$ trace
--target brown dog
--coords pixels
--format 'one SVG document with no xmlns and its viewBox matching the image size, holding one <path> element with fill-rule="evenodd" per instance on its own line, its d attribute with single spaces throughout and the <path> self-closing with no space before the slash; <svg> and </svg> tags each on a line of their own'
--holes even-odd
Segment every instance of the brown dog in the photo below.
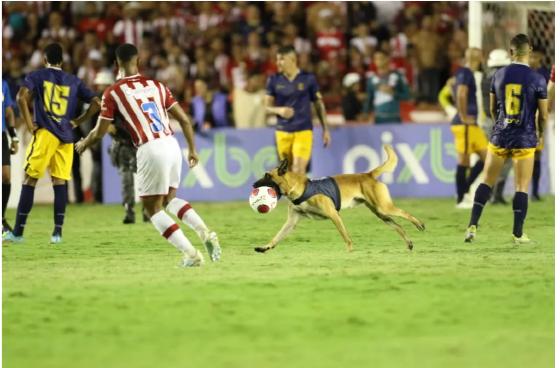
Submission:
<svg viewBox="0 0 560 368">
<path fill-rule="evenodd" d="M 352 242 L 338 212 L 339 209 L 351 208 L 363 203 L 378 217 L 398 232 L 411 251 L 413 243 L 407 236 L 403 228 L 393 220 L 392 216 L 402 217 L 413 223 L 422 232 L 425 228 L 423 223 L 405 211 L 394 206 L 387 187 L 385 184 L 375 179 L 383 173 L 394 171 L 398 161 L 396 154 L 390 145 L 383 145 L 388 157 L 382 165 L 367 173 L 338 175 L 327 179 L 325 195 L 310 189 L 311 181 L 304 175 L 286 171 L 289 163 L 285 159 L 279 167 L 265 174 L 264 178 L 256 182 L 253 186 L 258 186 L 270 184 L 280 190 L 281 194 L 286 195 L 290 201 L 287 221 L 273 239 L 266 246 L 254 248 L 258 252 L 265 252 L 273 248 L 292 231 L 300 220 L 304 217 L 316 219 L 329 219 L 334 223 L 344 240 L 348 251 L 352 251 Z"/>
</svg>

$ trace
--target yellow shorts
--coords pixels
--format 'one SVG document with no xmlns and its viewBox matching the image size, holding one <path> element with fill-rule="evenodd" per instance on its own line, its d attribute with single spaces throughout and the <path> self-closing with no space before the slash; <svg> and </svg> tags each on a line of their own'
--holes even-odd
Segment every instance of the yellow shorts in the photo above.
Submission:
<svg viewBox="0 0 560 368">
<path fill-rule="evenodd" d="M 488 146 L 488 150 L 498 157 L 505 158 L 510 158 L 518 160 L 521 159 L 525 159 L 533 157 L 535 153 L 536 148 L 524 148 L 518 149 L 504 148 L 498 147 L 489 142 Z"/>
<path fill-rule="evenodd" d="M 456 149 L 459 154 L 470 154 L 472 153 L 486 150 L 488 145 L 488 140 L 482 128 L 476 125 L 452 125 L 451 130 L 454 136 Z"/>
<path fill-rule="evenodd" d="M 292 132 L 276 131 L 276 142 L 278 153 L 280 160 L 287 159 L 291 162 L 295 156 L 306 160 L 310 160 L 312 151 L 313 135 L 312 130 L 306 130 L 304 131 Z"/>
<path fill-rule="evenodd" d="M 26 152 L 26 157 L 24 169 L 27 174 L 31 177 L 37 179 L 41 178 L 44 174 L 46 169 L 49 169 L 52 177 L 64 180 L 70 180 L 73 160 L 73 143 L 63 143 L 53 134 L 45 128 L 40 128 L 35 132 L 31 142 L 28 146 Z"/>
</svg>

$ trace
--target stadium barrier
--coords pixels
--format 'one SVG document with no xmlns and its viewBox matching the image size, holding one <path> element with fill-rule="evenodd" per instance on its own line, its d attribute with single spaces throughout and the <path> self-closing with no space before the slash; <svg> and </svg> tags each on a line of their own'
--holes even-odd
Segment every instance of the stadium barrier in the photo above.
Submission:
<svg viewBox="0 0 560 368">
<path fill-rule="evenodd" d="M 332 145 L 326 149 L 322 147 L 321 130 L 315 128 L 310 177 L 320 177 L 345 173 L 366 172 L 378 166 L 386 158 L 382 146 L 386 142 L 393 146 L 399 158 L 399 162 L 394 173 L 382 175 L 381 180 L 388 185 L 393 197 L 453 197 L 455 193 L 454 175 L 456 164 L 456 154 L 451 133 L 448 124 L 387 124 L 383 125 L 342 126 L 331 129 Z M 274 142 L 274 130 L 270 128 L 244 130 L 228 129 L 213 130 L 205 134 L 197 134 L 196 141 L 201 163 L 189 171 L 185 158 L 178 196 L 195 201 L 215 201 L 246 200 L 249 195 L 251 184 L 278 163 Z M 107 152 L 111 139 L 105 136 L 103 143 L 103 187 L 105 203 L 121 203 L 120 178 L 116 169 L 112 166 Z M 544 153 L 542 162 L 541 193 L 549 193 L 549 178 L 547 157 Z M 186 143 L 182 134 L 176 134 L 186 158 Z M 511 192 L 511 181 L 506 191 Z"/>
</svg>

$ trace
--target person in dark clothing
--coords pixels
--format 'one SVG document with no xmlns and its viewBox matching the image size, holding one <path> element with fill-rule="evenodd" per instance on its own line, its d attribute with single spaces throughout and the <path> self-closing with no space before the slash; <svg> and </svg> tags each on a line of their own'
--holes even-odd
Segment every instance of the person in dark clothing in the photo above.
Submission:
<svg viewBox="0 0 560 368">
<path fill-rule="evenodd" d="M 358 94 L 360 89 L 360 75 L 356 73 L 350 73 L 345 76 L 343 80 L 344 94 L 342 100 L 342 104 L 343 114 L 345 121 L 357 121 L 362 111 L 362 107 L 363 103 L 360 99 Z"/>
</svg>

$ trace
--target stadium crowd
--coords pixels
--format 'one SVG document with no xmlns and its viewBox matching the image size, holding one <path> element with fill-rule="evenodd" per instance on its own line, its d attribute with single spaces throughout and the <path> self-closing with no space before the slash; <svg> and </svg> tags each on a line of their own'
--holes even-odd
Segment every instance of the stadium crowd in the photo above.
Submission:
<svg viewBox="0 0 560 368">
<path fill-rule="evenodd" d="M 295 45 L 300 67 L 316 74 L 328 113 L 343 113 L 348 120 L 368 121 L 366 101 L 367 78 L 380 68 L 398 71 L 410 92 L 405 94 L 417 107 L 437 107 L 437 92 L 460 65 L 467 43 L 465 28 L 466 2 L 169 2 L 3 2 L 3 78 L 8 81 L 13 97 L 21 84 L 25 74 L 42 66 L 41 48 L 53 41 L 60 42 L 66 50 L 64 69 L 79 76 L 93 89 L 101 72 L 106 82 L 108 73 L 114 74 L 114 51 L 121 42 L 136 44 L 140 51 L 141 72 L 167 84 L 177 99 L 193 117 L 199 130 L 222 126 L 248 127 L 265 125 L 263 101 L 267 76 L 276 71 L 276 51 L 280 45 Z M 199 108 L 212 103 L 211 112 L 201 113 Z M 378 60 L 388 62 L 388 66 L 380 66 Z"/>
</svg>

